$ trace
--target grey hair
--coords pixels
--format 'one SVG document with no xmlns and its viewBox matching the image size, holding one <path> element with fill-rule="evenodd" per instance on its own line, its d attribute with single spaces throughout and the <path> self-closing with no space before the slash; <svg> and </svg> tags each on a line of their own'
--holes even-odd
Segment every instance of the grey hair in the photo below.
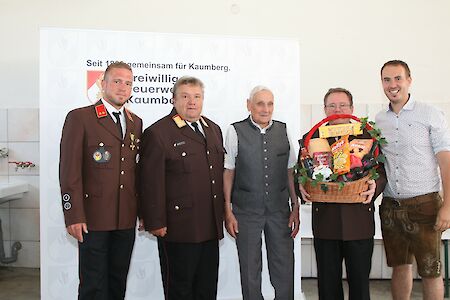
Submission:
<svg viewBox="0 0 450 300">
<path fill-rule="evenodd" d="M 198 86 L 202 89 L 202 93 L 204 93 L 204 86 L 203 82 L 199 79 L 195 77 L 189 76 L 183 76 L 178 79 L 174 85 L 172 92 L 173 94 L 173 98 L 175 98 L 176 94 L 177 91 L 180 85 L 191 85 Z"/>
<path fill-rule="evenodd" d="M 250 93 L 248 101 L 249 100 L 253 100 L 253 99 L 255 95 L 256 94 L 261 91 L 267 91 L 273 94 L 273 92 L 267 87 L 262 85 L 258 85 L 253 88 Z"/>
</svg>

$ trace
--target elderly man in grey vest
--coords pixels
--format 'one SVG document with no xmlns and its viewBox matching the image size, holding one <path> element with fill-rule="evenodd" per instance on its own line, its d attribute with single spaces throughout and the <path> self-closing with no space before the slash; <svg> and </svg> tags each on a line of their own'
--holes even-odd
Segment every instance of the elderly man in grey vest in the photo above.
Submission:
<svg viewBox="0 0 450 300">
<path fill-rule="evenodd" d="M 292 170 L 295 164 L 295 154 L 286 129 L 286 124 L 272 119 L 272 115 L 274 107 L 274 95 L 267 87 L 257 86 L 251 92 L 246 104 L 251 116 L 243 120 L 232 124 L 228 130 L 225 143 L 226 153 L 225 157 L 224 184 L 225 208 L 225 225 L 229 234 L 235 238 L 238 251 L 243 299 L 248 300 L 263 300 L 261 285 L 262 256 L 261 252 L 262 240 L 262 233 L 264 232 L 270 280 L 275 290 L 275 299 L 282 300 L 293 300 L 294 264 L 293 241 L 299 229 L 299 208 L 295 190 Z"/>
</svg>

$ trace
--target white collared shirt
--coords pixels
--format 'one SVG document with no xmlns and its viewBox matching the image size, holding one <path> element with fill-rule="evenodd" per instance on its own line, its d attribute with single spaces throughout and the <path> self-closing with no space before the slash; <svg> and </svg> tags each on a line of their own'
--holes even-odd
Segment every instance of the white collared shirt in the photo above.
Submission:
<svg viewBox="0 0 450 300">
<path fill-rule="evenodd" d="M 104 99 L 101 99 L 101 100 L 108 112 L 111 117 L 116 124 L 116 118 L 113 114 L 113 112 L 120 112 L 120 116 L 119 116 L 121 124 L 123 136 L 121 137 L 123 138 L 125 137 L 126 129 L 126 124 L 124 106 L 123 106 L 119 109 L 121 110 L 118 110 Z"/>
<path fill-rule="evenodd" d="M 376 117 L 376 124 L 389 144 L 382 147 L 382 151 L 386 158 L 385 167 L 388 181 L 383 195 L 394 198 L 407 198 L 439 191 L 440 187 L 440 179 L 436 154 L 442 151 L 450 151 L 450 134 L 444 113 L 440 110 L 430 105 L 414 101 L 411 97 L 398 114 L 389 109 L 379 112 Z"/>
<path fill-rule="evenodd" d="M 205 137 L 206 137 L 202 126 L 201 125 L 200 120 L 198 120 L 194 123 L 198 123 L 197 124 L 200 131 L 203 135 Z M 191 124 L 195 122 L 190 122 L 186 120 L 185 121 L 189 126 L 191 129 L 195 131 L 195 128 L 192 126 L 193 125 Z"/>
<path fill-rule="evenodd" d="M 224 168 L 231 170 L 235 170 L 236 159 L 238 152 L 238 140 L 237 133 L 235 127 L 232 125 L 228 128 L 225 140 L 225 149 L 226 151 L 224 163 Z M 290 148 L 287 169 L 293 168 L 296 164 L 296 160 L 295 153 L 293 145 L 291 141 L 289 130 L 286 128 Z M 271 119 L 267 127 L 263 128 L 253 121 L 252 117 L 250 115 L 250 119 L 253 125 L 259 129 L 261 134 L 265 134 L 268 129 L 273 125 L 273 121 Z"/>
</svg>

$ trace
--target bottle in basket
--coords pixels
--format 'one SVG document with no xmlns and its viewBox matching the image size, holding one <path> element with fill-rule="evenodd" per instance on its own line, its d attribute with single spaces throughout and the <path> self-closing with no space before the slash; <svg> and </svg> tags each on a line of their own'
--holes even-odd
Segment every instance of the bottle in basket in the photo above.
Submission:
<svg viewBox="0 0 450 300">
<path fill-rule="evenodd" d="M 312 159 L 303 143 L 303 140 L 300 140 L 300 144 L 301 150 L 300 158 L 302 166 L 307 170 L 307 174 L 311 179 L 314 169 L 313 159 Z"/>
</svg>

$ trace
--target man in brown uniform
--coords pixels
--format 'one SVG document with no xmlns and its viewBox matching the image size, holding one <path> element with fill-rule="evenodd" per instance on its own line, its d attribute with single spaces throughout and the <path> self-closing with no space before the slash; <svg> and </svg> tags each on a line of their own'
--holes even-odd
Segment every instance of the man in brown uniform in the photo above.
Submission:
<svg viewBox="0 0 450 300">
<path fill-rule="evenodd" d="M 203 83 L 199 79 L 192 77 L 181 77 L 175 84 L 173 90 L 174 109 L 169 114 L 146 129 L 142 139 L 142 156 L 140 161 L 139 184 L 140 206 L 146 230 L 158 237 L 158 245 L 165 298 L 178 300 L 195 299 L 216 299 L 219 257 L 218 240 L 223 238 L 223 166 L 224 154 L 221 131 L 218 125 L 201 115 L 203 103 L 204 89 Z"/>
<path fill-rule="evenodd" d="M 316 257 L 317 267 L 319 300 L 343 300 L 344 296 L 342 284 L 342 263 L 345 262 L 348 287 L 349 299 L 370 300 L 369 279 L 373 250 L 375 229 L 374 216 L 374 205 L 373 201 L 382 191 L 386 183 L 386 179 L 383 164 L 378 170 L 380 177 L 375 181 L 370 179 L 368 190 L 360 194 L 367 197 L 363 203 L 330 203 L 312 202 L 312 226 L 314 238 L 314 248 Z M 324 111 L 327 117 L 336 114 L 353 114 L 353 97 L 349 90 L 341 88 L 332 88 L 324 95 Z M 329 122 L 328 125 L 333 125 L 349 123 L 351 119 L 337 119 Z M 302 194 L 302 199 L 309 201 L 310 196 L 300 184 L 299 188 Z M 361 138 L 371 138 L 365 129 Z M 338 139 L 333 137 L 328 139 L 330 146 Z M 313 137 L 318 137 L 317 131 Z"/>
<path fill-rule="evenodd" d="M 142 130 L 142 120 L 122 106 L 130 98 L 133 76 L 131 68 L 123 62 L 110 64 L 105 72 L 102 87 L 103 98 L 94 105 L 76 109 L 68 113 L 62 133 L 60 155 L 60 182 L 64 215 L 68 233 L 79 241 L 79 299 L 121 299 L 125 297 L 126 282 L 135 236 L 135 230 L 137 215 L 137 203 L 135 185 L 135 171 L 138 154 L 139 140 Z"/>
</svg>

